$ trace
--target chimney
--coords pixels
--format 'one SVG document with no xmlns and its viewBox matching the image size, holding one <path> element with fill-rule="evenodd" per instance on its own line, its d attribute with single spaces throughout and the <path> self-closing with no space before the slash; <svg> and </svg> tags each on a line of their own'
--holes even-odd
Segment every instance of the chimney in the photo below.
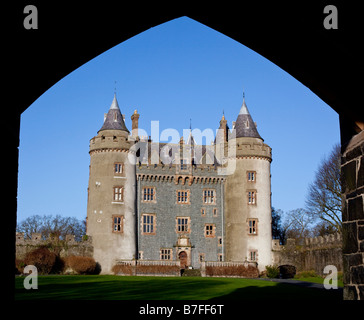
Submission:
<svg viewBox="0 0 364 320">
<path fill-rule="evenodd" d="M 134 110 L 134 112 L 132 116 L 131 115 L 132 125 L 132 136 L 136 138 L 137 136 L 138 138 L 138 120 L 140 115 L 137 112 L 137 110 Z"/>
</svg>

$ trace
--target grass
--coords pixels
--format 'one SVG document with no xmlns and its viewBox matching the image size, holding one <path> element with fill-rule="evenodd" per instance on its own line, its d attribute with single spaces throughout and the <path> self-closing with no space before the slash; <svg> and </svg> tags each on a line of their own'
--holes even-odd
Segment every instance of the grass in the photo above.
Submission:
<svg viewBox="0 0 364 320">
<path fill-rule="evenodd" d="M 302 281 L 311 282 L 316 283 L 323 284 L 324 280 L 324 277 L 322 277 L 316 274 L 315 271 L 310 270 L 312 271 L 305 271 L 297 273 L 294 278 L 295 279 Z M 343 281 L 343 273 L 341 272 L 339 272 L 337 276 L 337 281 L 338 287 L 342 287 L 344 286 Z"/>
<path fill-rule="evenodd" d="M 300 278 L 294 278 L 297 280 L 303 281 L 316 283 L 323 284 L 324 280 L 324 278 L 320 277 L 302 277 Z M 337 283 L 338 285 L 338 287 L 343 287 L 344 285 L 342 280 L 338 279 Z"/>
<path fill-rule="evenodd" d="M 38 276 L 38 289 L 26 290 L 23 286 L 24 277 L 15 277 L 15 300 L 39 299 L 58 300 L 181 300 L 237 299 L 242 300 L 260 300 L 264 299 L 277 300 L 308 300 L 342 300 L 342 293 L 337 290 L 323 290 L 296 286 L 292 285 L 253 279 L 231 278 L 172 277 L 147 277 L 100 275 L 66 275 Z"/>
</svg>

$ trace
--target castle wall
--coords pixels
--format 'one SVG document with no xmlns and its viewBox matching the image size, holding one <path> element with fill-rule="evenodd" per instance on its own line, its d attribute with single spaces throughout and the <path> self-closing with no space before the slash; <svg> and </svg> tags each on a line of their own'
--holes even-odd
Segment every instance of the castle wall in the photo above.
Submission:
<svg viewBox="0 0 364 320">
<path fill-rule="evenodd" d="M 193 168 L 193 174 L 186 181 L 184 176 L 176 185 L 176 166 L 152 167 L 142 166 L 137 168 L 138 179 L 137 183 L 138 187 L 138 249 L 142 254 L 142 260 L 160 260 L 160 249 L 165 248 L 173 249 L 173 260 L 179 260 L 178 254 L 183 250 L 188 254 L 188 265 L 200 269 L 200 253 L 205 261 L 218 261 L 219 254 L 223 255 L 223 245 L 219 243 L 219 238 L 223 236 L 222 197 L 222 178 L 217 176 L 216 170 L 212 169 Z M 155 235 L 143 234 L 142 216 L 146 213 L 154 214 L 156 219 L 155 226 Z M 155 187 L 156 201 L 149 203 L 143 201 L 142 191 L 144 187 Z M 186 217 L 190 219 L 190 224 L 187 232 L 177 233 L 176 217 Z M 188 204 L 178 204 L 176 198 L 176 190 L 189 190 L 190 199 Z M 214 204 L 207 204 L 203 202 L 203 192 L 206 189 L 214 190 L 216 200 Z M 205 237 L 205 224 L 214 224 L 214 237 Z M 178 239 L 182 237 L 188 239 L 185 244 L 178 243 Z"/>
<path fill-rule="evenodd" d="M 41 234 L 37 233 L 33 233 L 31 239 L 24 239 L 24 234 L 17 232 L 16 235 L 16 259 L 25 259 L 26 254 L 42 246 L 46 246 L 52 251 L 60 255 L 61 258 L 74 255 L 79 256 L 84 256 L 93 257 L 93 250 L 92 239 L 93 238 L 89 237 L 83 241 L 79 242 L 75 241 L 75 237 L 72 235 L 67 235 L 64 240 L 59 240 L 58 238 L 50 237 L 47 239 L 41 239 Z"/>
<path fill-rule="evenodd" d="M 338 271 L 343 271 L 342 248 L 342 239 L 341 234 L 335 234 L 322 237 L 310 238 L 305 238 L 303 244 L 297 245 L 294 239 L 288 239 L 286 245 L 284 246 L 279 245 L 279 240 L 273 240 L 273 264 L 280 265 L 284 265 L 286 264 L 295 266 L 298 272 L 314 270 L 318 274 L 322 276 L 325 266 L 330 265 L 334 265 Z"/>
</svg>

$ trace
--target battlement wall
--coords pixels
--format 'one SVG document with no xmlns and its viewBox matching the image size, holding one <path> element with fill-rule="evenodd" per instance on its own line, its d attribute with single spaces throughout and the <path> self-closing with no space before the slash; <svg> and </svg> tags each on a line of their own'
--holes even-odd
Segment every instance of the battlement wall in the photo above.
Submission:
<svg viewBox="0 0 364 320">
<path fill-rule="evenodd" d="M 24 233 L 16 232 L 16 259 L 23 259 L 27 253 L 32 251 L 42 246 L 48 247 L 49 249 L 62 257 L 65 257 L 73 255 L 80 256 L 86 256 L 93 257 L 93 250 L 92 237 L 88 236 L 81 241 L 76 241 L 74 235 L 66 235 L 64 240 L 59 239 L 58 237 L 54 237 L 50 236 L 46 239 L 42 239 L 41 234 L 39 233 L 32 233 L 31 239 L 24 239 Z"/>
<path fill-rule="evenodd" d="M 343 266 L 342 257 L 342 235 L 338 233 L 321 237 L 321 236 L 313 238 L 305 238 L 303 243 L 296 243 L 296 239 L 287 239 L 287 244 L 283 246 L 279 244 L 279 240 L 272 240 L 272 245 L 274 264 L 279 265 L 286 265 L 284 264 L 294 265 L 297 269 L 297 271 L 304 271 L 315 270 L 317 274 L 322 275 L 324 267 L 328 265 L 334 265 L 338 271 L 342 271 Z"/>
<path fill-rule="evenodd" d="M 338 233 L 322 236 L 311 238 L 304 238 L 303 243 L 296 243 L 296 239 L 287 239 L 286 245 L 280 245 L 279 240 L 275 239 L 272 240 L 272 246 L 273 250 L 287 250 L 299 246 L 300 249 L 319 249 L 337 247 L 341 248 L 342 244 L 342 234 Z"/>
<path fill-rule="evenodd" d="M 90 140 L 90 153 L 95 150 L 110 150 L 114 149 L 129 150 L 130 148 L 134 143 L 134 141 L 130 140 L 125 136 L 120 134 L 117 130 L 109 130 L 110 131 L 108 134 L 98 135 L 94 137 Z"/>
<path fill-rule="evenodd" d="M 248 143 L 238 143 L 236 147 L 236 157 L 252 156 L 265 158 L 271 161 L 272 157 L 272 149 L 267 145 L 263 143 L 262 144 Z"/>
</svg>

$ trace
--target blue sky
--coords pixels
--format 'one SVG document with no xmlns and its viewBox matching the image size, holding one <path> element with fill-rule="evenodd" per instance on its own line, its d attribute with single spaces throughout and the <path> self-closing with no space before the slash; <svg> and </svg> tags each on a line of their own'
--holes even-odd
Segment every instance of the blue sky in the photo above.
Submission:
<svg viewBox="0 0 364 320">
<path fill-rule="evenodd" d="M 160 131 L 169 128 L 177 129 L 182 136 L 182 130 L 188 128 L 192 118 L 192 128 L 217 130 L 223 111 L 230 127 L 236 119 L 242 103 L 243 89 L 248 108 L 265 142 L 272 147 L 273 161 L 271 165 L 272 181 L 272 206 L 285 212 L 304 206 L 308 185 L 314 178 L 315 171 L 323 157 L 329 154 L 334 144 L 339 142 L 339 115 L 302 84 L 268 60 L 243 45 L 220 33 L 191 19 L 183 17 L 152 28 L 112 48 L 79 68 L 58 82 L 41 96 L 21 116 L 18 191 L 18 222 L 34 214 L 58 214 L 82 219 L 86 218 L 89 159 L 88 149 L 90 140 L 102 126 L 104 113 L 108 111 L 114 95 L 115 80 L 119 105 L 126 118 L 126 125 L 131 130 L 130 116 L 136 108 L 140 115 L 139 126 L 150 133 L 150 122 L 158 119 Z"/>
</svg>

